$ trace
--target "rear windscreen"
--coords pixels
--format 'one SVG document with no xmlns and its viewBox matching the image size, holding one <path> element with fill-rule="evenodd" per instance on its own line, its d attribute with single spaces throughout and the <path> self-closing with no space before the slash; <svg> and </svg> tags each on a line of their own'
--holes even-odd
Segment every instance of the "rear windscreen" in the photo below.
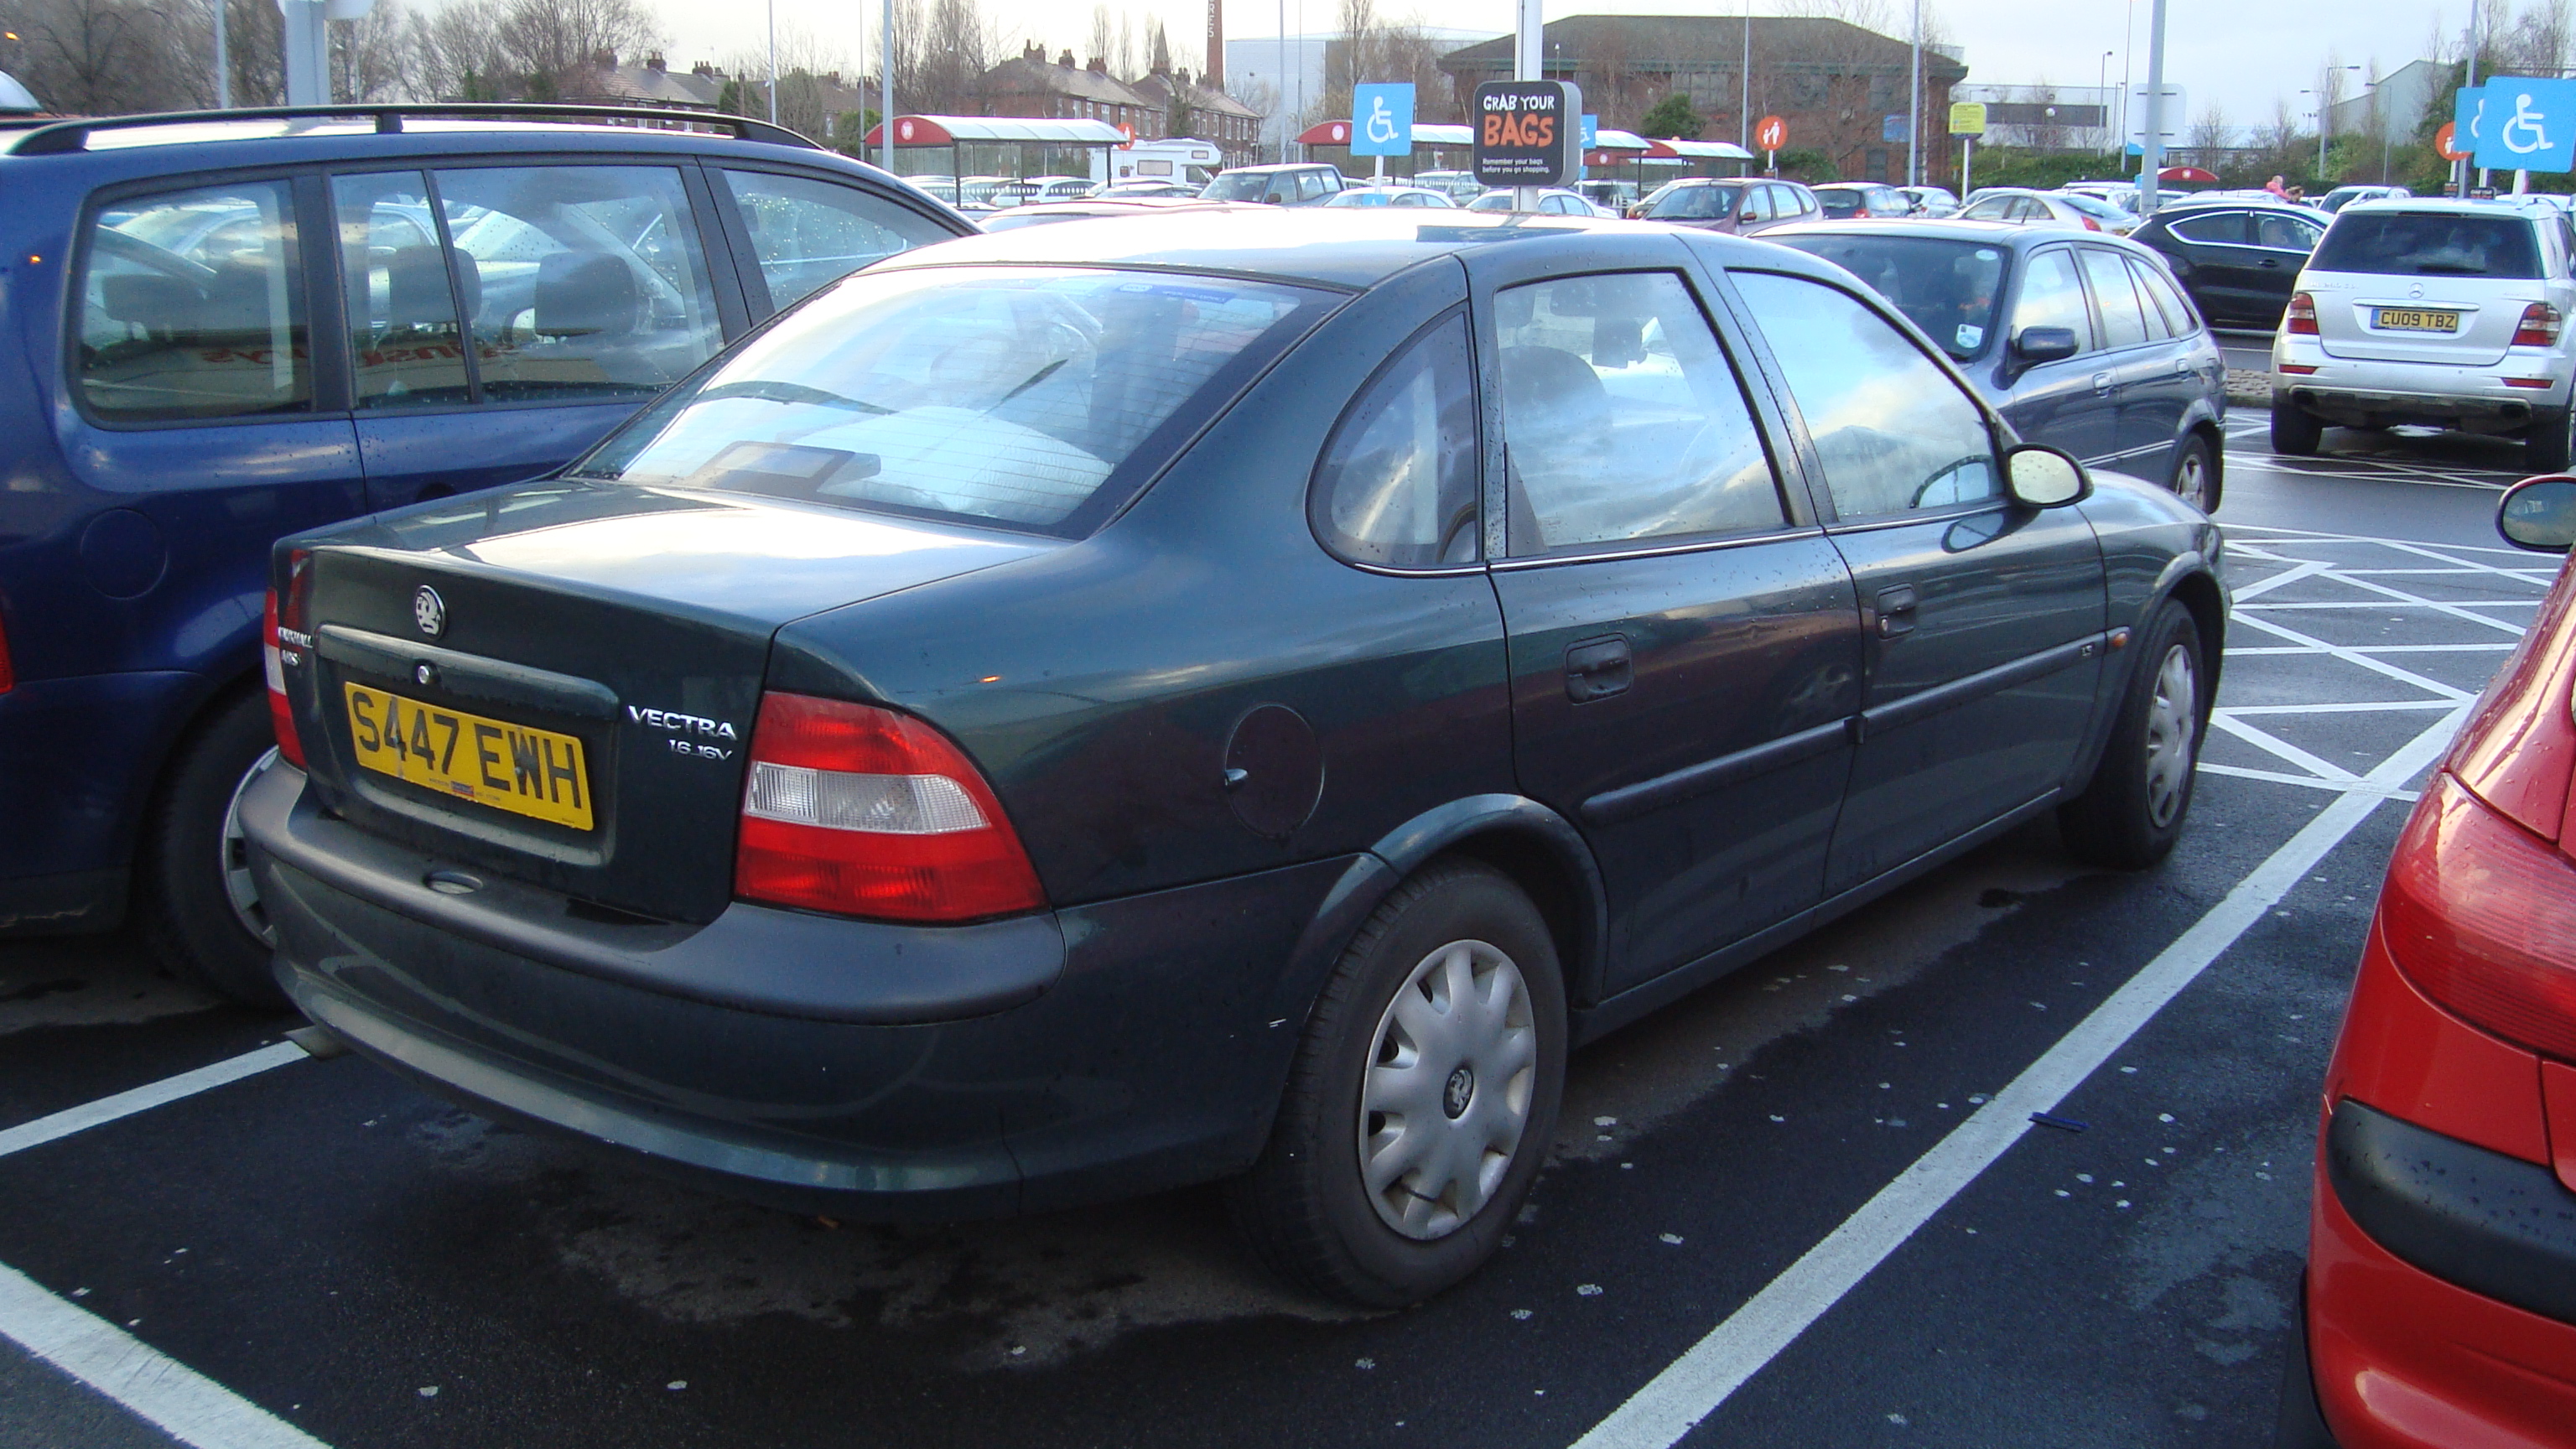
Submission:
<svg viewBox="0 0 2576 1449">
<path fill-rule="evenodd" d="M 2541 276 L 2540 261 L 2530 223 L 2521 217 L 2401 212 L 2346 212 L 2340 213 L 2308 263 L 2310 270 L 2381 275 L 2470 276 L 2533 280 Z"/>
<path fill-rule="evenodd" d="M 1830 218 L 1848 218 L 1857 214 L 1861 209 L 1864 197 L 1858 192 L 1821 190 L 1815 193 L 1825 215 Z"/>
<path fill-rule="evenodd" d="M 858 275 L 829 288 L 659 400 L 574 468 L 574 475 L 677 488 L 756 493 L 851 507 L 1077 536 L 1088 531 L 1276 354 L 1329 308 L 1324 294 L 1261 282 L 1151 272 L 1038 268 L 942 267 Z"/>
</svg>

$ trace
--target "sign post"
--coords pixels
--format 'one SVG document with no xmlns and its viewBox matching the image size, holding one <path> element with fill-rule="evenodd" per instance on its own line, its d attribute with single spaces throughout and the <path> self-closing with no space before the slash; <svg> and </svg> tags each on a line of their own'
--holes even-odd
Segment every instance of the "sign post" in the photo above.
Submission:
<svg viewBox="0 0 2576 1449">
<path fill-rule="evenodd" d="M 1363 83 L 1353 87 L 1353 113 L 1349 138 L 1351 155 L 1376 157 L 1375 176 L 1385 176 L 1385 157 L 1411 155 L 1415 89 L 1411 83 Z"/>
<path fill-rule="evenodd" d="M 1987 108 L 1983 102 L 1954 102 L 1950 107 L 1948 131 L 1951 135 L 1962 140 L 1960 194 L 1963 204 L 1969 194 L 1974 141 L 1985 134 L 1987 127 Z"/>
<path fill-rule="evenodd" d="M 1535 210 L 1535 189 L 1565 185 L 1579 160 L 1580 89 L 1570 81 L 1520 80 L 1480 83 L 1474 94 L 1473 168 L 1478 181 L 1488 186 L 1517 188 L 1521 193 L 1515 211 Z"/>
<path fill-rule="evenodd" d="M 1785 147 L 1788 135 L 1786 121 L 1778 115 L 1765 115 L 1756 125 L 1753 138 L 1755 146 L 1765 152 L 1765 174 L 1777 175 L 1776 153 Z"/>
</svg>

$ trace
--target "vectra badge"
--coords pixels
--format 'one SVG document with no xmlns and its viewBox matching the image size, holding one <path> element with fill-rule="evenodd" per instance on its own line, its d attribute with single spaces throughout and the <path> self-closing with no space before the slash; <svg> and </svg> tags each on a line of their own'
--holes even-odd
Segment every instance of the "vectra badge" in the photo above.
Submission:
<svg viewBox="0 0 2576 1449">
<path fill-rule="evenodd" d="M 424 635 L 434 638 L 442 636 L 447 620 L 447 609 L 440 595 L 431 586 L 423 585 L 416 590 L 413 602 L 415 622 Z"/>
</svg>

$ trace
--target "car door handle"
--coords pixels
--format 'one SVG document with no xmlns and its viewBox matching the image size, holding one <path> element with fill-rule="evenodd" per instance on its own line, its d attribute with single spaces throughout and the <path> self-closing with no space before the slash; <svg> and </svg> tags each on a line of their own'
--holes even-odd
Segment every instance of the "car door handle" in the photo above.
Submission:
<svg viewBox="0 0 2576 1449">
<path fill-rule="evenodd" d="M 2113 384 L 2113 373 L 2106 371 L 2094 373 L 2091 380 L 2093 389 L 2097 394 L 2110 392 Z"/>
<path fill-rule="evenodd" d="M 2280 265 L 2279 259 L 2267 258 L 2260 259 L 2259 266 L 2266 269 L 2277 269 Z"/>
<path fill-rule="evenodd" d="M 2171 371 L 2178 375 L 2188 374 L 2193 371 L 2191 359 L 2185 356 L 2176 356 L 2171 361 Z"/>
<path fill-rule="evenodd" d="M 1896 585 L 1881 590 L 1876 597 L 1877 616 L 1876 629 L 1881 638 L 1894 638 L 1910 632 L 1916 627 L 1919 597 L 1913 585 Z"/>
<path fill-rule="evenodd" d="M 1631 651 L 1623 635 L 1577 642 L 1567 648 L 1564 662 L 1566 695 L 1571 701 L 1578 704 L 1621 693 L 1629 688 L 1633 677 Z"/>
</svg>

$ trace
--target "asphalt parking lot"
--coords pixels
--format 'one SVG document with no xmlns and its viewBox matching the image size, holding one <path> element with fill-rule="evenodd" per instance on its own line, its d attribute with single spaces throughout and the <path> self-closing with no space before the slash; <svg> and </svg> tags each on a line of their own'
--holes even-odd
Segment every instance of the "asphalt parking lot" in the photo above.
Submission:
<svg viewBox="0 0 2576 1449">
<path fill-rule="evenodd" d="M 348 1057 L 316 1061 L 278 1042 L 293 1022 L 219 1006 L 152 972 L 123 938 L 0 944 L 0 1445 L 49 1446 L 1482 1444 L 2241 1445 L 2267 1442 L 2304 1237 L 2317 1085 L 2382 867 L 2416 784 L 2545 591 L 2553 562 L 2504 548 L 2488 521 L 2519 450 L 2470 439 L 2334 432 L 2322 458 L 2271 460 L 2259 411 L 2237 412 L 2224 501 L 2238 609 L 2190 835 L 2166 867 L 2130 877 L 2069 866 L 2045 825 L 2026 830 L 1576 1056 L 1556 1159 L 1495 1266 L 1420 1310 L 1365 1317 L 1276 1288 L 1232 1244 L 1210 1191 L 1015 1222 L 897 1230 L 789 1216 L 670 1186 L 572 1146 L 487 1125 Z"/>
</svg>

